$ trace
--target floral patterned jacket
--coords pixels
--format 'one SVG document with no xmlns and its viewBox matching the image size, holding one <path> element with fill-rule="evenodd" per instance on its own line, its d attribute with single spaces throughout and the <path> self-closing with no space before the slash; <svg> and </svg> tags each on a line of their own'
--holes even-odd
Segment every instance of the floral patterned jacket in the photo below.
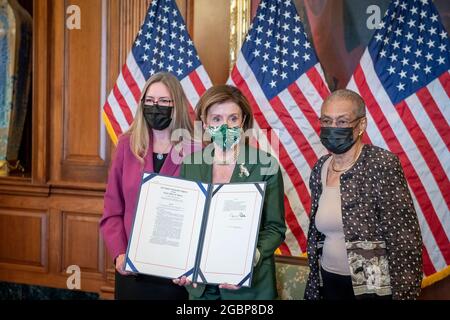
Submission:
<svg viewBox="0 0 450 320">
<path fill-rule="evenodd" d="M 417 217 L 400 162 L 394 154 L 375 146 L 364 145 L 360 156 L 354 166 L 340 177 L 340 183 L 342 218 L 348 259 L 354 292 L 357 298 L 365 294 L 392 295 L 393 299 L 415 299 L 419 295 L 422 276 L 422 240 Z M 320 289 L 321 279 L 319 263 L 325 236 L 316 229 L 315 218 L 322 190 L 321 171 L 324 163 L 330 155 L 326 155 L 320 158 L 313 169 L 310 179 L 310 187 L 312 198 L 307 250 L 309 262 L 310 272 L 305 291 L 305 299 L 320 299 Z"/>
</svg>

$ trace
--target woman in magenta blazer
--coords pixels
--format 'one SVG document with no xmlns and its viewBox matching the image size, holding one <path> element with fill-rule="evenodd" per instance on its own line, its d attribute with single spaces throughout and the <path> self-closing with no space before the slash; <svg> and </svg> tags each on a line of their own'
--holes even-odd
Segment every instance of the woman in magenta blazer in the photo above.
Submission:
<svg viewBox="0 0 450 320">
<path fill-rule="evenodd" d="M 100 229 L 110 253 L 114 260 L 116 269 L 115 286 L 115 299 L 187 299 L 187 293 L 185 288 L 174 285 L 171 280 L 149 276 L 132 274 L 124 270 L 125 255 L 134 217 L 138 192 L 143 171 L 154 172 L 169 176 L 178 176 L 183 158 L 190 153 L 200 148 L 191 143 L 191 139 L 180 139 L 179 137 L 192 137 L 193 129 L 192 123 L 189 117 L 187 100 L 181 85 L 176 77 L 169 73 L 157 73 L 148 80 L 144 88 L 136 113 L 134 121 L 129 130 L 120 137 L 109 173 L 107 187 L 104 199 L 104 212 L 100 224 Z"/>
</svg>

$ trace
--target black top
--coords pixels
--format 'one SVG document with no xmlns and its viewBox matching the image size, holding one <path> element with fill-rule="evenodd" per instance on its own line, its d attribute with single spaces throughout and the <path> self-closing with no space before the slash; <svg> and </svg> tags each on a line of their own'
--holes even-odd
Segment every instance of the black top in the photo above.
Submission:
<svg viewBox="0 0 450 320">
<path fill-rule="evenodd" d="M 162 159 L 158 159 L 158 153 L 153 152 L 153 163 L 154 171 L 155 173 L 159 173 L 162 167 L 167 156 L 167 152 L 166 154 L 162 154 Z"/>
</svg>

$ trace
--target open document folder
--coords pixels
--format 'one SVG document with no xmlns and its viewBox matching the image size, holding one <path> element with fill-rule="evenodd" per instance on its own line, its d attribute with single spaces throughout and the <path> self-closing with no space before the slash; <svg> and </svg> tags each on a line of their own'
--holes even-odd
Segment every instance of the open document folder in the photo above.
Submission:
<svg viewBox="0 0 450 320">
<path fill-rule="evenodd" d="M 249 183 L 208 184 L 155 174 L 144 173 L 140 190 L 134 223 L 127 251 L 126 266 L 127 271 L 174 279 L 186 275 L 192 282 L 214 284 L 226 283 L 242 286 L 250 286 L 259 227 L 265 191 L 265 182 Z"/>
</svg>

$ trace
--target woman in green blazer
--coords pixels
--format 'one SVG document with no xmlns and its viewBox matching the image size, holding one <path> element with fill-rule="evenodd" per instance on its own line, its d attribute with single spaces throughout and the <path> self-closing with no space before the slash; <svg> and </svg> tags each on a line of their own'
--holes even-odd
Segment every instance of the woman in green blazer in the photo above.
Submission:
<svg viewBox="0 0 450 320">
<path fill-rule="evenodd" d="M 202 124 L 207 139 L 212 142 L 202 151 L 193 154 L 184 161 L 181 169 L 180 176 L 190 180 L 199 181 L 206 183 L 266 182 L 266 190 L 254 263 L 254 269 L 251 287 L 239 287 L 228 284 L 212 285 L 192 284 L 185 277 L 173 280 L 180 285 L 185 285 L 190 295 L 190 299 L 214 300 L 223 299 L 247 300 L 262 299 L 273 299 L 277 297 L 275 269 L 274 252 L 284 240 L 286 229 L 284 215 L 284 191 L 282 177 L 278 163 L 274 157 L 267 153 L 250 146 L 244 137 L 244 133 L 248 134 L 253 124 L 253 115 L 248 101 L 237 88 L 225 85 L 211 87 L 201 98 L 196 109 L 196 117 Z"/>
</svg>

